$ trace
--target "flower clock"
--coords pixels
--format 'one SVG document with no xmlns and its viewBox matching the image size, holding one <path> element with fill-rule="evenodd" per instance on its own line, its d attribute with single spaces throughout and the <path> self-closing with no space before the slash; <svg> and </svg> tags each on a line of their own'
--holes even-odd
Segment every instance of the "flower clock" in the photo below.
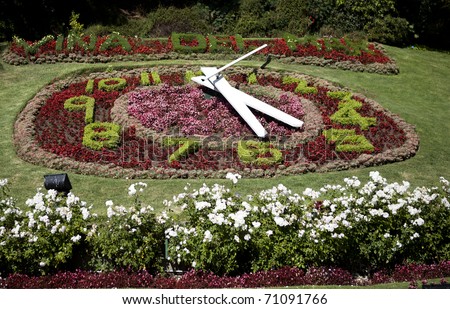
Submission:
<svg viewBox="0 0 450 309">
<path fill-rule="evenodd" d="M 204 75 L 197 66 L 156 66 L 147 68 L 131 69 L 112 72 L 98 72 L 60 80 L 43 88 L 25 107 L 15 122 L 14 139 L 18 155 L 28 162 L 62 170 L 109 177 L 150 178 L 195 178 L 202 177 L 221 178 L 231 171 L 246 177 L 266 177 L 369 166 L 404 160 L 415 154 L 419 141 L 413 127 L 372 100 L 321 79 L 296 73 L 277 72 L 268 70 L 232 67 L 221 73 L 232 87 L 298 120 L 302 126 L 292 126 L 249 106 L 251 112 L 267 134 L 258 136 L 221 93 L 193 82 L 196 77 Z"/>
</svg>

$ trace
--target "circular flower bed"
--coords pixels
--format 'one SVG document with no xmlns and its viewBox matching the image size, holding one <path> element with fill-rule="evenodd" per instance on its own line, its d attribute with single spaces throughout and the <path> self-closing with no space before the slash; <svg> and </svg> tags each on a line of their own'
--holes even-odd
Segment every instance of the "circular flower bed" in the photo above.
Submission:
<svg viewBox="0 0 450 309">
<path fill-rule="evenodd" d="M 253 112 L 269 133 L 269 138 L 262 140 L 257 138 L 229 104 L 219 94 L 191 83 L 190 78 L 198 74 L 198 67 L 160 67 L 133 69 L 109 73 L 102 72 L 58 81 L 42 89 L 27 105 L 18 117 L 15 125 L 14 140 L 19 156 L 29 162 L 53 168 L 109 177 L 170 178 L 223 177 L 229 172 L 237 171 L 245 177 L 267 177 L 377 165 L 406 159 L 414 155 L 419 143 L 413 127 L 372 100 L 317 78 L 303 75 L 263 71 L 254 73 L 249 69 L 227 69 L 227 79 L 235 87 L 302 120 L 305 125 L 300 129 L 294 129 L 258 112 Z"/>
</svg>

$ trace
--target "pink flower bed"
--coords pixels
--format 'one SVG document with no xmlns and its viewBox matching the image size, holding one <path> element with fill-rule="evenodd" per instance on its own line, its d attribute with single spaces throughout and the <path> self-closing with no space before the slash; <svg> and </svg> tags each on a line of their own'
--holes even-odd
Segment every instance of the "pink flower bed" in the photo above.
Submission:
<svg viewBox="0 0 450 309">
<path fill-rule="evenodd" d="M 139 120 L 145 127 L 161 132 L 177 131 L 184 135 L 210 135 L 217 134 L 223 137 L 251 135 L 251 131 L 225 99 L 219 96 L 205 97 L 204 89 L 194 86 L 171 86 L 167 84 L 156 90 L 147 90 L 132 92 L 129 97 L 128 112 Z M 303 118 L 304 112 L 298 97 L 283 95 L 277 100 L 269 97 L 262 97 L 261 100 L 299 119 Z M 295 131 L 257 112 L 259 121 L 267 128 L 270 135 L 289 135 Z"/>
</svg>

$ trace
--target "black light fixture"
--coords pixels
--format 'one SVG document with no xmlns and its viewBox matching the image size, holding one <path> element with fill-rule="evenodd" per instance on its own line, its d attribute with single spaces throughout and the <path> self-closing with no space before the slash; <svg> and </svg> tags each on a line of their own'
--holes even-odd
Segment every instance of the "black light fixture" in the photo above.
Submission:
<svg viewBox="0 0 450 309">
<path fill-rule="evenodd" d="M 63 193 L 66 197 L 72 188 L 68 175 L 65 173 L 62 174 L 56 174 L 44 175 L 44 188 L 48 190 L 53 189 L 57 191 L 59 192 L 57 193 Z"/>
</svg>

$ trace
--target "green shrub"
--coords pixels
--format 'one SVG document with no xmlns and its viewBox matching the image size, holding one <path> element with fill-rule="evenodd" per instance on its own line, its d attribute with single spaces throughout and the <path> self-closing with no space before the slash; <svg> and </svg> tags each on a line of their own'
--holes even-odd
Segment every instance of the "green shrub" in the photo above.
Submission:
<svg viewBox="0 0 450 309">
<path fill-rule="evenodd" d="M 151 75 L 153 82 L 154 85 L 158 85 L 158 84 L 162 83 L 162 82 L 158 73 L 154 71 L 153 72 L 152 70 Z"/>
<path fill-rule="evenodd" d="M 104 148 L 116 148 L 120 141 L 120 131 L 121 127 L 115 123 L 103 122 L 94 122 L 85 126 L 83 138 L 82 143 L 85 147 L 95 150 L 101 150 Z"/>
<path fill-rule="evenodd" d="M 16 264 L 10 264 L 9 261 L 19 260 L 22 258 L 16 259 L 20 252 L 14 252 L 15 247 L 20 246 L 21 242 L 17 238 L 11 239 L 9 236 L 14 233 L 20 236 L 20 230 L 21 226 L 20 224 L 25 218 L 23 211 L 16 204 L 16 199 L 10 196 L 10 192 L 7 179 L 0 179 L 0 257 L 0 272 L 1 274 L 10 272 L 20 268 L 19 266 L 20 262 Z"/>
<path fill-rule="evenodd" d="M 57 52 L 61 52 L 64 48 L 64 39 L 65 39 L 63 35 L 62 36 L 61 34 L 57 36 L 56 40 L 56 44 L 55 49 Z"/>
<path fill-rule="evenodd" d="M 248 75 L 247 80 L 248 84 L 258 84 L 258 81 L 255 73 L 252 73 Z"/>
<path fill-rule="evenodd" d="M 204 36 L 200 34 L 190 33 L 171 33 L 171 43 L 172 41 L 174 51 L 181 53 L 202 53 L 206 52 L 207 46 L 206 40 Z M 186 42 L 188 44 L 195 44 L 194 46 L 184 45 L 183 46 L 182 42 Z"/>
<path fill-rule="evenodd" d="M 164 268 L 164 244 L 167 239 L 167 258 L 175 269 L 195 268 L 220 274 L 239 274 L 292 266 L 301 268 L 320 267 L 343 267 L 354 274 L 369 275 L 381 269 L 391 269 L 403 263 L 434 263 L 450 260 L 450 182 L 441 176 L 439 185 L 412 189 L 407 181 L 390 183 L 376 171 L 370 171 L 368 180 L 363 183 L 356 177 L 344 178 L 343 184 L 328 184 L 317 190 L 307 188 L 297 194 L 281 184 L 245 197 L 237 192 L 240 175 L 229 172 L 226 177 L 232 182 L 232 187 L 216 184 L 209 186 L 205 184 L 193 190 L 188 184 L 183 192 L 164 202 L 171 212 L 169 217 L 164 210 L 160 216 L 155 216 L 152 208 L 143 204 L 139 195 L 147 185 L 141 182 L 129 185 L 128 194 L 133 201 L 131 207 L 117 206 L 110 200 L 106 202 L 107 218 L 99 218 L 77 197 L 70 193 L 65 197 L 50 189 L 45 193 L 40 190 L 20 208 L 9 194 L 6 179 L 0 179 L 0 271 L 3 276 L 14 272 L 28 275 L 54 273 L 80 268 L 98 271 L 122 269 L 160 271 Z"/>
<path fill-rule="evenodd" d="M 147 18 L 149 25 L 152 25 L 148 29 L 146 36 L 153 37 L 169 37 L 173 32 L 182 33 L 200 33 L 205 35 L 213 32 L 208 17 L 210 14 L 209 9 L 203 5 L 199 4 L 190 7 L 178 8 L 172 6 L 159 8 L 155 11 L 149 13 L 146 18 Z"/>
<path fill-rule="evenodd" d="M 50 42 L 54 40 L 54 36 L 52 35 L 47 35 L 40 40 L 30 45 L 23 39 L 20 38 L 15 36 L 13 39 L 14 43 L 23 48 L 27 56 L 31 55 L 35 55 L 39 49 L 41 47 Z"/>
<path fill-rule="evenodd" d="M 311 45 L 319 47 L 319 45 L 317 41 L 319 37 L 312 35 L 306 35 L 301 37 L 297 37 L 297 36 L 287 32 L 283 32 L 282 36 L 286 42 L 291 51 L 296 51 L 297 49 L 297 45 Z"/>
<path fill-rule="evenodd" d="M 145 270 L 153 272 L 162 272 L 164 263 L 164 225 L 156 216 L 152 207 L 143 205 L 139 198 L 139 194 L 147 185 L 144 183 L 141 182 L 130 185 L 128 192 L 130 197 L 134 198 L 134 205 L 127 208 L 123 206 L 115 206 L 111 200 L 106 202 L 107 210 L 107 217 L 105 221 L 98 225 L 96 232 L 92 234 L 88 239 L 93 249 L 92 256 L 90 263 L 93 268 L 102 271 L 122 269 L 137 270 Z"/>
<path fill-rule="evenodd" d="M 334 141 L 336 144 L 336 151 L 341 152 L 373 152 L 375 148 L 370 142 L 364 135 L 357 135 L 354 129 L 330 129 L 328 130 L 324 130 L 322 134 L 325 136 L 328 141 Z"/>
<path fill-rule="evenodd" d="M 344 185 L 328 184 L 316 191 L 308 187 L 298 195 L 281 184 L 247 197 L 243 197 L 225 186 L 216 184 L 212 186 L 204 185 L 196 189 L 186 187 L 185 191 L 166 203 L 169 208 L 178 210 L 172 215 L 171 226 L 165 231 L 169 241 L 169 257 L 175 267 L 192 267 L 220 274 L 231 274 L 293 266 L 303 268 L 323 265 L 342 267 L 360 275 L 369 274 L 381 269 L 388 269 L 405 262 L 430 263 L 447 260 L 449 256 L 450 224 L 449 182 L 441 177 L 441 187 L 411 189 L 409 183 L 389 183 L 377 172 L 370 172 L 369 180 L 365 183 L 354 177 L 344 179 Z M 227 176 L 235 186 L 239 177 Z"/>
<path fill-rule="evenodd" d="M 150 81 L 149 74 L 148 72 L 142 72 L 140 75 L 140 81 L 141 85 L 146 86 L 150 85 Z"/>
<path fill-rule="evenodd" d="M 86 85 L 85 92 L 89 94 L 92 94 L 94 90 L 94 80 L 88 80 L 87 84 Z"/>
<path fill-rule="evenodd" d="M 352 98 L 352 94 L 351 92 L 343 91 L 328 91 L 327 94 L 327 96 L 334 99 L 345 100 L 349 100 Z"/>
<path fill-rule="evenodd" d="M 88 26 L 85 31 L 85 35 L 90 35 L 94 37 L 102 36 L 106 36 L 115 31 L 117 31 L 111 26 L 102 25 L 98 24 Z"/>
<path fill-rule="evenodd" d="M 97 41 L 97 36 L 93 35 L 89 35 L 89 43 L 86 43 L 80 35 L 70 33 L 67 37 L 67 48 L 69 51 L 73 51 L 78 45 L 82 50 L 88 51 L 92 51 L 95 49 Z"/>
<path fill-rule="evenodd" d="M 344 125 L 359 125 L 362 130 L 366 130 L 371 126 L 376 124 L 377 119 L 374 117 L 364 117 L 360 115 L 357 111 L 362 107 L 362 103 L 358 101 L 350 99 L 340 101 L 338 107 L 338 111 L 329 117 L 333 122 L 338 123 Z"/>
<path fill-rule="evenodd" d="M 297 85 L 294 91 L 296 93 L 307 94 L 312 93 L 314 94 L 318 92 L 318 91 L 316 87 L 311 87 L 307 85 L 307 81 L 297 78 L 289 76 L 285 76 L 282 80 L 283 84 L 297 84 Z"/>
<path fill-rule="evenodd" d="M 296 51 L 297 49 L 298 41 L 298 37 L 289 33 L 285 32 L 282 36 L 290 50 L 292 51 Z"/>
<path fill-rule="evenodd" d="M 118 33 L 113 32 L 108 35 L 106 39 L 103 43 L 100 48 L 100 51 L 105 51 L 109 49 L 114 48 L 119 46 L 123 48 L 123 50 L 127 52 L 131 52 L 131 46 L 127 39 Z"/>
<path fill-rule="evenodd" d="M 208 35 L 208 40 L 209 44 L 208 51 L 214 53 L 212 52 L 216 52 L 227 53 L 237 51 L 243 51 L 245 47 L 243 41 L 243 39 L 241 35 L 236 35 L 234 36 L 236 44 L 235 48 L 238 50 L 234 50 L 232 45 L 231 38 L 230 36 L 226 35 Z"/>
<path fill-rule="evenodd" d="M 126 87 L 127 83 L 126 79 L 122 78 L 109 78 L 105 79 L 99 80 L 98 87 L 101 90 L 108 91 L 118 91 L 122 90 Z"/>
<path fill-rule="evenodd" d="M 414 33 L 413 27 L 406 19 L 397 17 L 393 17 L 389 15 L 382 18 L 378 18 L 374 19 L 366 25 L 365 30 L 367 31 L 369 40 L 391 45 L 403 47 L 409 45 L 413 39 Z"/>
<path fill-rule="evenodd" d="M 241 162 L 249 164 L 264 165 L 271 165 L 278 164 L 282 163 L 283 159 L 283 155 L 281 151 L 273 147 L 269 142 L 264 142 L 250 141 L 239 140 L 238 145 L 237 151 Z"/>
<path fill-rule="evenodd" d="M 70 111 L 80 111 L 84 110 L 85 112 L 85 123 L 88 124 L 93 123 L 94 119 L 95 99 L 91 97 L 83 95 L 75 97 L 74 97 L 67 99 L 64 103 L 64 108 Z"/>
<path fill-rule="evenodd" d="M 74 34 L 72 35 L 82 36 L 83 34 L 84 29 L 84 25 L 79 22 L 78 20 L 80 16 L 80 14 L 78 14 L 73 11 L 72 10 L 69 22 L 70 28 L 69 33 Z"/>
<path fill-rule="evenodd" d="M 147 18 L 128 18 L 126 22 L 120 25 L 114 26 L 112 30 L 120 33 L 125 36 L 134 37 L 147 37 L 150 30 L 154 25 L 152 20 Z"/>
<path fill-rule="evenodd" d="M 322 27 L 327 24 L 328 20 L 332 14 L 332 13 L 336 8 L 335 0 L 316 0 L 314 1 L 308 1 L 306 10 L 309 16 L 310 16 L 314 19 L 314 23 L 312 24 L 310 29 L 310 33 L 315 33 L 319 32 Z"/>
<path fill-rule="evenodd" d="M 94 226 L 92 221 L 95 217 L 85 203 L 71 193 L 66 197 L 57 194 L 56 190 L 50 190 L 45 194 L 39 190 L 34 197 L 26 201 L 27 208 L 23 211 L 16 207 L 14 200 L 8 197 L 0 202 L 0 217 L 5 219 L 0 221 L 0 272 L 5 273 L 14 272 L 28 274 L 45 274 L 59 270 L 81 268 L 87 257 L 87 250 L 86 238 L 92 233 Z"/>
<path fill-rule="evenodd" d="M 191 83 L 192 81 L 192 77 L 201 76 L 204 74 L 200 71 L 201 70 L 194 72 L 190 70 L 186 70 L 184 78 L 185 83 Z"/>
<path fill-rule="evenodd" d="M 314 23 L 307 11 L 308 1 L 304 0 L 276 0 L 276 6 L 273 13 L 274 25 L 279 31 L 286 31 L 293 34 L 302 36 L 308 33 L 310 26 Z"/>
<path fill-rule="evenodd" d="M 142 72 L 141 75 L 141 85 L 146 86 L 153 85 L 157 85 L 161 83 L 161 81 L 160 77 L 158 73 L 154 71 L 153 70 L 150 74 L 147 72 Z"/>
<path fill-rule="evenodd" d="M 169 156 L 168 162 L 171 163 L 175 161 L 179 161 L 183 158 L 189 154 L 194 152 L 198 150 L 201 144 L 196 140 L 187 138 L 177 137 L 165 137 L 162 142 L 163 146 L 169 147 L 176 146 L 180 146 Z"/>
<path fill-rule="evenodd" d="M 274 3 L 270 1 L 258 0 L 244 0 L 240 2 L 238 17 L 235 23 L 234 33 L 238 33 L 245 37 L 263 37 L 270 32 L 275 28 L 273 16 Z"/>
<path fill-rule="evenodd" d="M 308 94 L 316 94 L 318 91 L 316 87 L 313 87 L 307 86 L 307 82 L 305 81 L 300 81 L 294 91 L 295 93 Z"/>
</svg>

